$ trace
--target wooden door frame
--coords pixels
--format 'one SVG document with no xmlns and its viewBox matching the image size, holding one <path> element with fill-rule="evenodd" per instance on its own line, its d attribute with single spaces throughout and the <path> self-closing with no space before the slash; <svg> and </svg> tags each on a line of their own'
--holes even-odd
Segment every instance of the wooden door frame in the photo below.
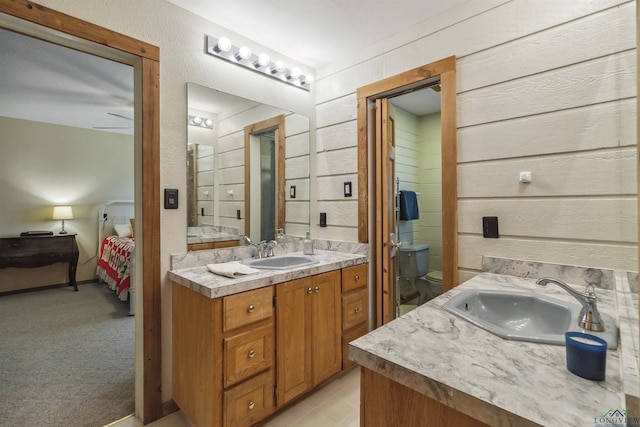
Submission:
<svg viewBox="0 0 640 427">
<path fill-rule="evenodd" d="M 250 165 L 251 151 L 251 137 L 271 130 L 275 130 L 275 149 L 276 169 L 275 173 L 276 187 L 276 196 L 275 229 L 284 228 L 285 220 L 285 151 L 286 144 L 285 139 L 285 115 L 282 114 L 244 127 L 244 175 L 245 182 L 244 186 L 245 192 L 245 226 L 244 235 L 250 236 L 250 207 L 251 203 L 250 196 L 250 187 L 251 169 Z"/>
<path fill-rule="evenodd" d="M 360 243 L 369 243 L 369 172 L 368 167 L 369 151 L 375 147 L 370 148 L 369 117 L 368 111 L 371 103 L 377 99 L 399 93 L 404 89 L 420 89 L 422 83 L 427 83 L 440 75 L 441 87 L 442 183 L 443 189 L 442 194 L 443 214 L 442 218 L 443 238 L 443 292 L 458 285 L 457 210 L 457 154 L 456 101 L 456 57 L 452 56 L 399 74 L 362 87 L 357 90 L 358 154 L 358 238 Z M 375 276 L 371 283 L 376 283 L 382 267 L 381 254 L 382 248 L 377 246 L 380 240 L 377 236 L 375 249 L 376 259 Z M 379 221 L 381 206 L 380 202 L 376 201 L 374 221 Z M 377 312 L 376 326 L 380 326 L 380 312 Z M 380 296 L 376 295 L 376 304 L 379 308 Z"/>
<path fill-rule="evenodd" d="M 160 222 L 160 147 L 159 124 L 159 48 L 149 44 L 99 26 L 56 11 L 26 0 L 0 0 L 0 12 L 5 14 L 73 37 L 82 41 L 88 41 L 130 54 L 139 59 L 136 69 L 136 77 L 141 86 L 135 90 L 140 102 L 136 104 L 140 117 L 141 147 L 141 160 L 136 162 L 136 167 L 141 167 L 141 171 L 136 173 L 136 177 L 141 179 L 141 185 L 136 184 L 136 192 L 141 189 L 140 194 L 135 197 L 141 201 L 142 213 L 136 216 L 141 224 L 142 236 L 138 243 L 141 247 L 142 271 L 143 282 L 141 288 L 143 310 L 136 316 L 142 318 L 143 342 L 142 402 L 143 420 L 145 424 L 155 420 L 172 411 L 175 406 L 170 402 L 163 407 L 161 391 L 161 303 Z M 74 48 L 81 50 L 76 44 Z"/>
</svg>

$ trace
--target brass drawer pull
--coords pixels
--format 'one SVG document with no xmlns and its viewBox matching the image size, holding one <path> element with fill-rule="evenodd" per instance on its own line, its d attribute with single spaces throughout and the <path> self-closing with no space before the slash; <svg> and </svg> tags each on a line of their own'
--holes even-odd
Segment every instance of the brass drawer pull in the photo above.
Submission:
<svg viewBox="0 0 640 427">
<path fill-rule="evenodd" d="M 313 291 L 311 287 L 309 287 L 307 291 L 308 294 L 311 294 Z"/>
<path fill-rule="evenodd" d="M 256 354 L 254 350 L 253 349 L 249 351 L 248 356 L 249 358 L 253 358 Z"/>
<path fill-rule="evenodd" d="M 255 306 L 252 304 L 248 306 L 247 311 L 248 313 L 252 313 L 255 309 Z"/>
<path fill-rule="evenodd" d="M 249 410 L 253 410 L 255 406 L 255 403 L 252 401 L 250 401 L 248 406 Z"/>
<path fill-rule="evenodd" d="M 355 307 L 354 311 L 355 313 L 359 313 L 360 310 L 359 307 Z"/>
<path fill-rule="evenodd" d="M 316 286 L 315 289 L 315 293 L 319 293 L 320 288 L 318 287 L 320 286 Z"/>
<path fill-rule="evenodd" d="M 360 278 L 359 279 L 359 275 L 355 275 L 354 279 L 357 283 L 358 282 Z"/>
</svg>

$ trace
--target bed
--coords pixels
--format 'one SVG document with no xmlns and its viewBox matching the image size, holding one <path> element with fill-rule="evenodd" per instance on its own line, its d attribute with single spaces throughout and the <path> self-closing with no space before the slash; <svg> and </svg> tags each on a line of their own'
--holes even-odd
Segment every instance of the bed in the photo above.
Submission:
<svg viewBox="0 0 640 427">
<path fill-rule="evenodd" d="M 98 256 L 96 273 L 100 282 L 105 282 L 121 301 L 129 301 L 129 315 L 135 315 L 135 288 L 134 284 L 135 270 L 135 246 L 133 212 L 134 201 L 122 200 L 115 200 L 105 203 L 100 209 L 98 219 Z"/>
</svg>

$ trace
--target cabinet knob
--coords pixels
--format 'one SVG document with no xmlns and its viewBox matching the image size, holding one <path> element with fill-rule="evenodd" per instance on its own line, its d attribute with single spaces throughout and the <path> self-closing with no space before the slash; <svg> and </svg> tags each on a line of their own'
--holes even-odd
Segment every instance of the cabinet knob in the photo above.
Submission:
<svg viewBox="0 0 640 427">
<path fill-rule="evenodd" d="M 308 294 L 310 294 L 314 291 L 313 290 L 310 286 L 307 291 Z"/>
<path fill-rule="evenodd" d="M 359 313 L 360 310 L 359 307 L 355 307 L 354 311 L 355 313 Z"/>
<path fill-rule="evenodd" d="M 360 278 L 359 279 L 359 275 L 355 275 L 354 279 L 357 283 L 358 282 Z"/>
<path fill-rule="evenodd" d="M 316 286 L 315 289 L 315 293 L 319 293 L 320 288 L 318 287 L 320 286 Z"/>
<path fill-rule="evenodd" d="M 255 306 L 252 304 L 248 306 L 247 311 L 248 313 L 252 313 L 255 309 Z"/>
<path fill-rule="evenodd" d="M 253 349 L 249 351 L 248 356 L 249 358 L 253 358 L 255 355 L 256 354 L 254 350 Z"/>
<path fill-rule="evenodd" d="M 253 410 L 255 406 L 255 403 L 252 401 L 250 401 L 248 405 L 249 410 Z"/>
</svg>

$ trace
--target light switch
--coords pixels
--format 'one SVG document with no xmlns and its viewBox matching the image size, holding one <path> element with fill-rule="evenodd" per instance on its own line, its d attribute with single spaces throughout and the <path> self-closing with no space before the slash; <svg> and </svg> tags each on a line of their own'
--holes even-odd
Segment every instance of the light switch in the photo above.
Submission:
<svg viewBox="0 0 640 427">
<path fill-rule="evenodd" d="M 178 189 L 171 189 L 165 188 L 164 191 L 164 208 L 167 209 L 178 209 Z"/>
<path fill-rule="evenodd" d="M 350 181 L 346 182 L 344 182 L 344 196 L 347 197 L 352 197 L 352 182 Z"/>
</svg>

